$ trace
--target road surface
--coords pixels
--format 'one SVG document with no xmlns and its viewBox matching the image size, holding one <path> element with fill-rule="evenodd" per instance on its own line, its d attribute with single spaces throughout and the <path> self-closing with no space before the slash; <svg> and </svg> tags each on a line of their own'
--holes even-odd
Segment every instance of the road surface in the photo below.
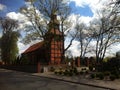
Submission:
<svg viewBox="0 0 120 90">
<path fill-rule="evenodd" d="M 83 85 L 76 84 L 62 81 L 51 79 L 45 78 L 34 76 L 29 73 L 18 72 L 16 71 L 8 70 L 4 69 L 0 69 L 0 90 L 108 90 L 106 89 L 105 89 L 94 87 Z"/>
</svg>

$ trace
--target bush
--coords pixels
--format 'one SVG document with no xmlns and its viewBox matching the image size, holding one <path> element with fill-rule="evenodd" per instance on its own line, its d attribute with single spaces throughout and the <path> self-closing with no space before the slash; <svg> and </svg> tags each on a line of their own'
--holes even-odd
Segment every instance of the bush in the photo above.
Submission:
<svg viewBox="0 0 120 90">
<path fill-rule="evenodd" d="M 110 80 L 113 81 L 116 79 L 115 76 L 116 75 L 110 75 Z"/>
<path fill-rule="evenodd" d="M 96 73 L 96 78 L 99 78 L 99 73 Z"/>
<path fill-rule="evenodd" d="M 85 73 L 82 71 L 80 71 L 80 74 L 83 75 Z"/>
<path fill-rule="evenodd" d="M 97 73 L 96 72 L 96 77 L 100 79 L 101 80 L 105 79 L 104 78 L 104 74 L 101 72 Z"/>
<path fill-rule="evenodd" d="M 60 70 L 58 73 L 60 74 L 58 75 L 62 75 L 63 73 L 64 72 Z"/>
<path fill-rule="evenodd" d="M 111 74 L 109 73 L 111 72 L 108 71 L 104 72 L 105 77 L 106 76 L 109 76 Z"/>
<path fill-rule="evenodd" d="M 79 73 L 77 70 L 77 68 L 72 69 L 68 70 L 67 69 L 62 73 L 66 76 L 67 75 L 71 76 L 76 75 L 80 74 Z"/>
<path fill-rule="evenodd" d="M 120 77 L 118 73 L 116 73 L 115 76 L 118 80 Z"/>
<path fill-rule="evenodd" d="M 69 74 L 67 72 L 63 72 L 63 73 L 65 76 Z"/>
<path fill-rule="evenodd" d="M 73 72 L 76 73 L 78 72 L 76 67 L 75 69 L 74 67 Z"/>
<path fill-rule="evenodd" d="M 79 72 L 76 72 L 75 75 L 79 75 Z"/>
<path fill-rule="evenodd" d="M 73 72 L 73 68 L 72 70 L 71 68 L 69 72 Z"/>
<path fill-rule="evenodd" d="M 66 69 L 63 73 L 65 76 L 69 74 L 69 71 L 67 70 Z"/>
<path fill-rule="evenodd" d="M 82 68 L 82 71 L 88 70 L 86 68 Z"/>
<path fill-rule="evenodd" d="M 50 67 L 50 71 L 53 72 L 55 71 L 55 68 L 54 67 Z"/>
<path fill-rule="evenodd" d="M 58 71 L 56 71 L 53 73 L 57 75 L 58 73 Z"/>
<path fill-rule="evenodd" d="M 73 72 L 69 72 L 69 76 L 73 76 Z"/>
<path fill-rule="evenodd" d="M 119 74 L 120 76 L 119 71 L 115 70 L 110 73 L 113 75 L 118 79 L 120 78 Z"/>
<path fill-rule="evenodd" d="M 102 73 L 99 74 L 99 79 L 102 80 L 104 79 L 104 74 Z"/>
<path fill-rule="evenodd" d="M 84 72 L 87 74 L 88 74 L 88 71 Z"/>
<path fill-rule="evenodd" d="M 95 74 L 91 74 L 90 76 L 92 79 L 96 77 L 96 75 Z"/>
<path fill-rule="evenodd" d="M 75 75 L 78 75 L 79 73 L 77 69 L 78 68 L 74 68 L 73 71 Z"/>
<path fill-rule="evenodd" d="M 90 65 L 89 68 L 90 71 L 93 71 L 93 66 Z"/>
</svg>

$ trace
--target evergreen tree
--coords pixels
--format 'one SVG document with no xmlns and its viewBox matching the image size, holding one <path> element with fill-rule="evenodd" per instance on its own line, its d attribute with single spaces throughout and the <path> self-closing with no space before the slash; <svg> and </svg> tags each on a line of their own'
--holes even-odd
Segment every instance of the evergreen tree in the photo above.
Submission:
<svg viewBox="0 0 120 90">
<path fill-rule="evenodd" d="M 3 62 L 4 60 L 5 64 L 10 64 L 15 60 L 18 53 L 18 49 L 17 44 L 18 38 L 20 35 L 18 31 L 16 29 L 18 26 L 18 22 L 9 18 L 1 18 L 0 23 L 2 30 L 2 36 L 0 41 L 1 45 L 0 44 L 1 48 L 1 57 Z"/>
</svg>

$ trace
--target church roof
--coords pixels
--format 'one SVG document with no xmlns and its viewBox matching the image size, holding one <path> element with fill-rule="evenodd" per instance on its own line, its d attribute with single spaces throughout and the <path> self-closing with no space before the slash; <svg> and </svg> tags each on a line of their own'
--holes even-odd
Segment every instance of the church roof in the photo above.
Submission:
<svg viewBox="0 0 120 90">
<path fill-rule="evenodd" d="M 43 47 L 44 41 L 40 42 L 39 42 L 35 44 L 34 44 L 24 51 L 23 54 L 31 52 Z"/>
</svg>

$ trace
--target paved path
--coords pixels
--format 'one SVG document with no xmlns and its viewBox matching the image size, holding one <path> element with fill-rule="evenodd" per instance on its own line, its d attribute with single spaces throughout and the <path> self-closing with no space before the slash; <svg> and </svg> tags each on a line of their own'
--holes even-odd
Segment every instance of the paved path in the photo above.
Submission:
<svg viewBox="0 0 120 90">
<path fill-rule="evenodd" d="M 12 70 L 0 69 L 0 90 L 108 90 L 106 89 L 105 89 L 94 87 L 83 85 L 71 83 L 57 80 L 46 78 L 34 76 L 29 73 L 25 73 L 13 71 Z"/>
<path fill-rule="evenodd" d="M 35 75 L 43 77 L 47 77 L 53 79 L 55 79 L 63 81 L 77 83 L 78 84 L 91 86 L 105 88 L 112 90 L 120 90 L 120 79 L 114 81 L 100 80 L 86 79 L 82 77 L 78 76 L 74 76 L 70 77 L 60 75 L 56 75 L 53 73 L 50 72 L 46 73 L 36 73 L 32 74 Z"/>
</svg>

